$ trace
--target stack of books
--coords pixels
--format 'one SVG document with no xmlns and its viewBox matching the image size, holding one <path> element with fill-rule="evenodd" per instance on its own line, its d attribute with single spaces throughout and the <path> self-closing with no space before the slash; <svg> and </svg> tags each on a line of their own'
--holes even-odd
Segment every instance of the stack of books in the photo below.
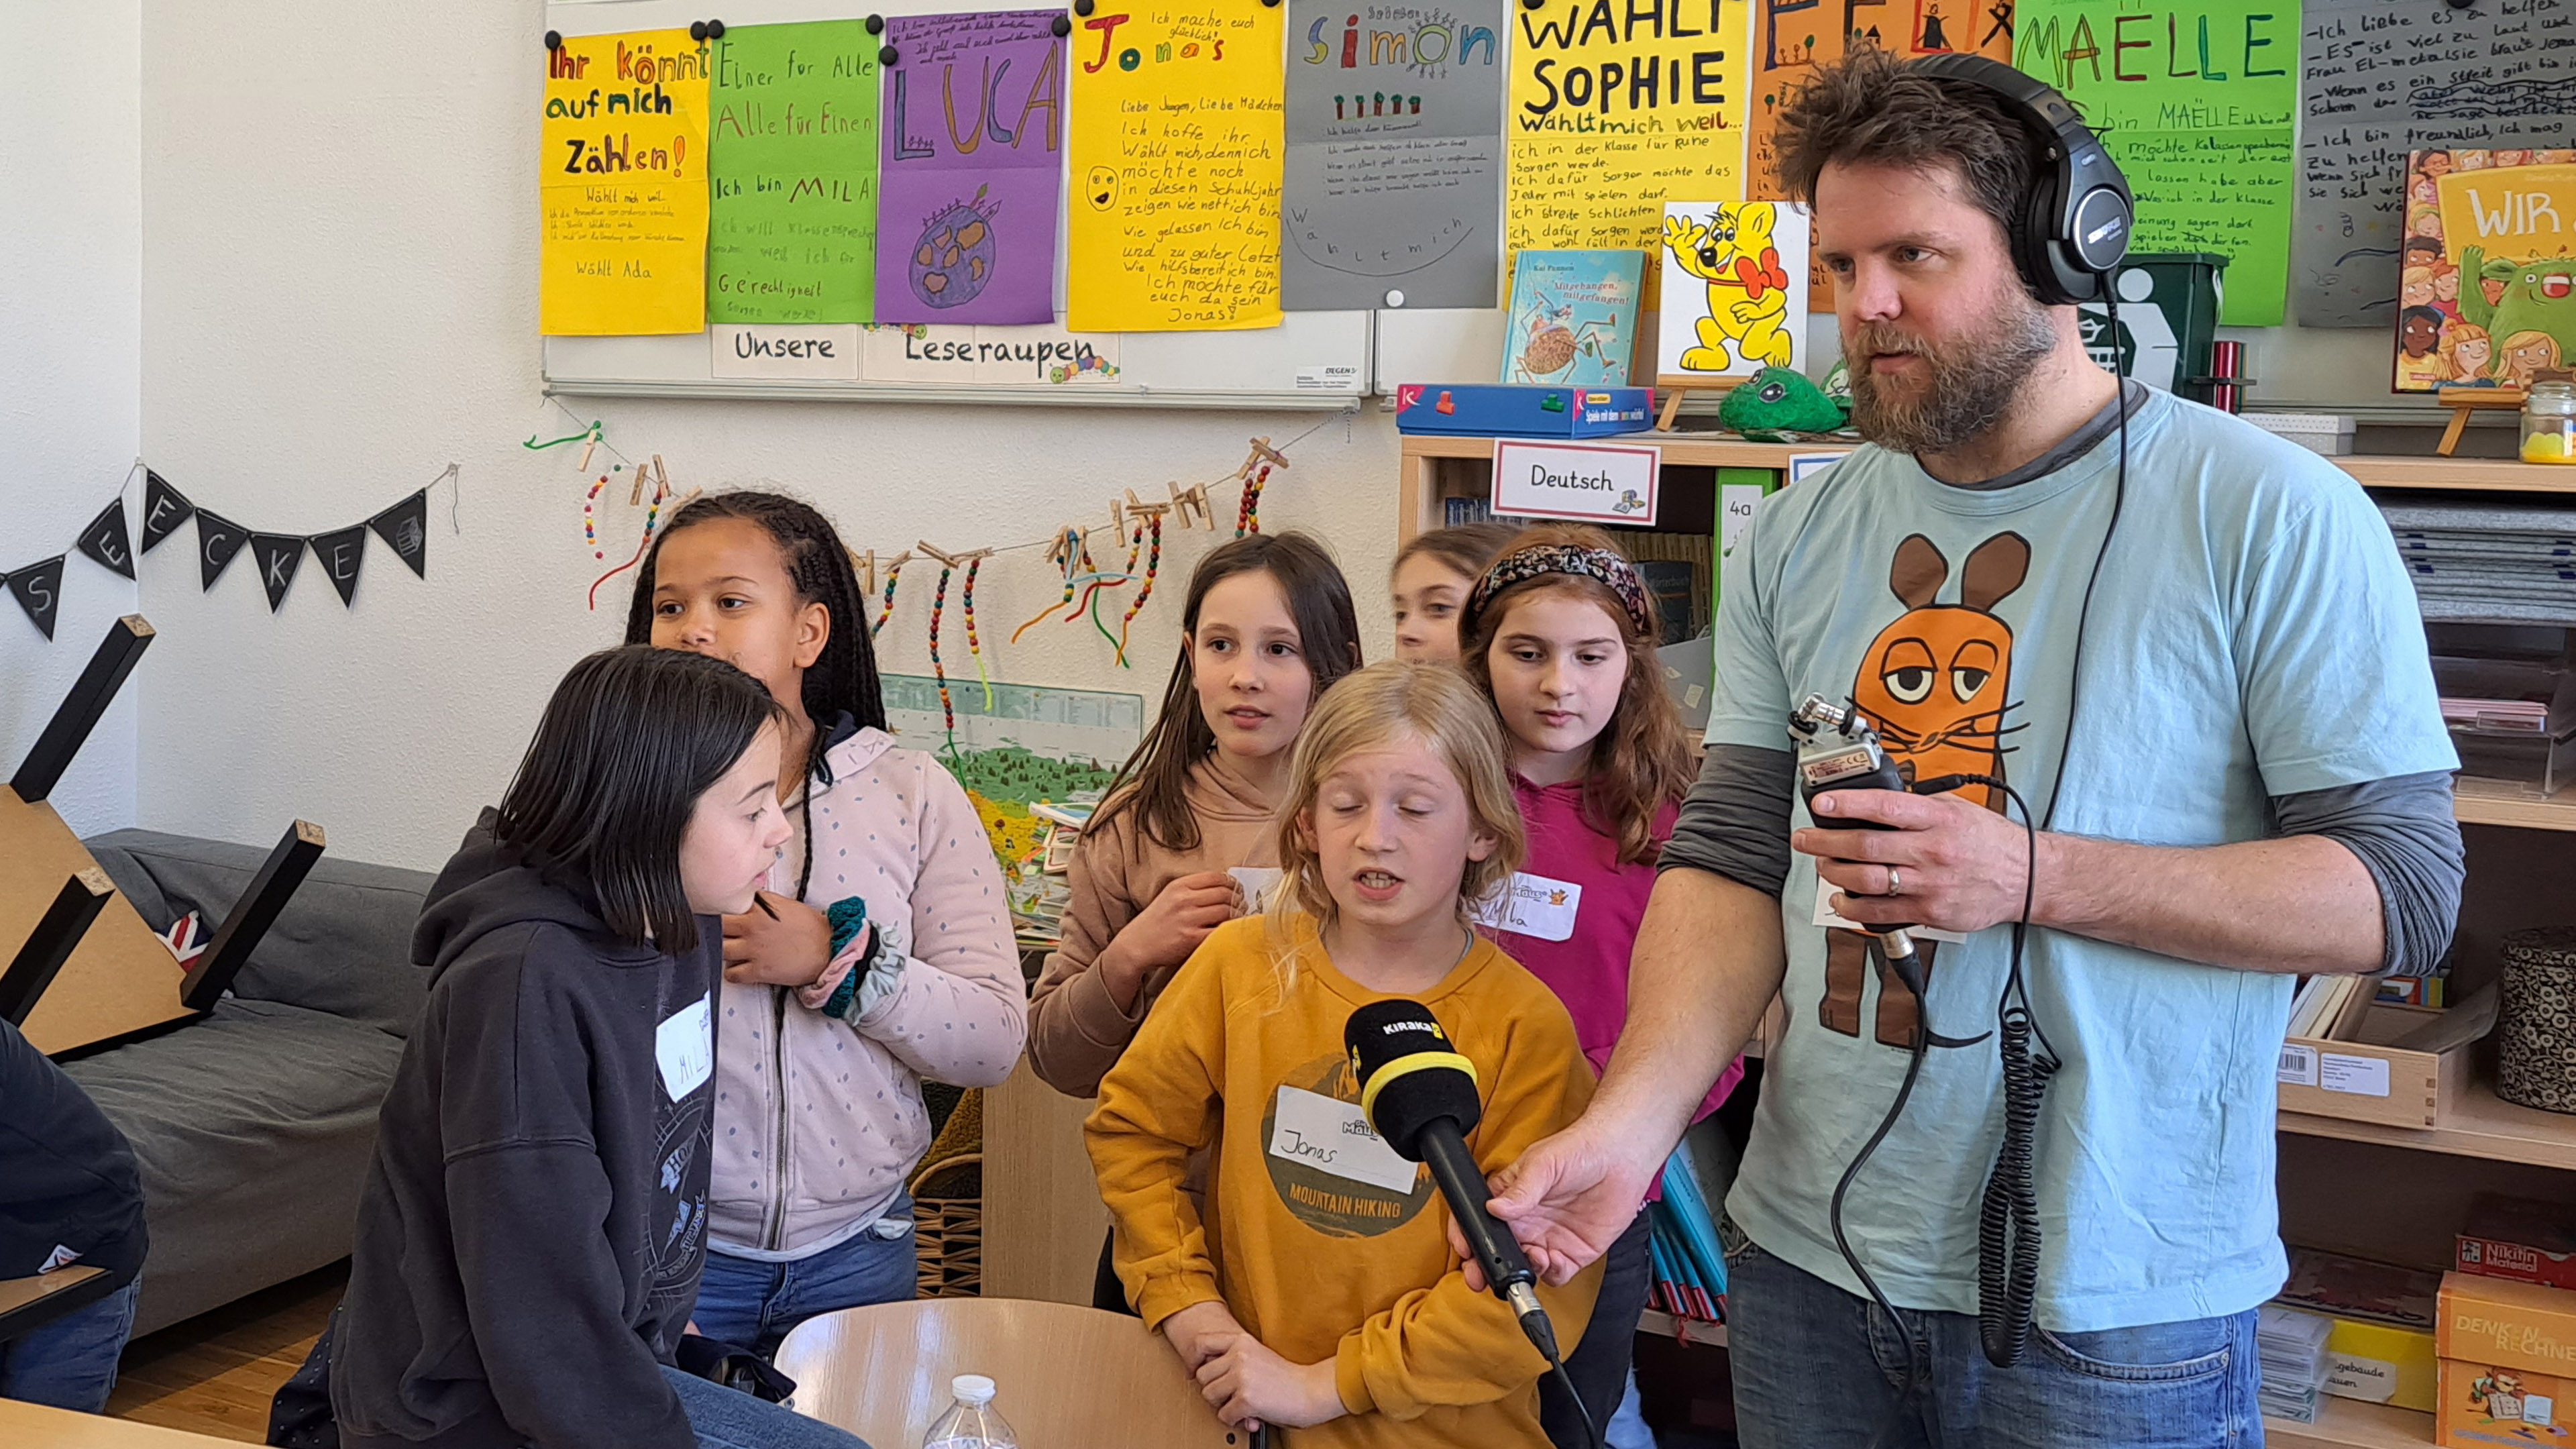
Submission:
<svg viewBox="0 0 2576 1449">
<path fill-rule="evenodd" d="M 2326 1344 L 2331 1325 L 2324 1317 L 2268 1303 L 2258 1311 L 2258 1341 L 2261 1381 L 2258 1397 L 2260 1410 L 2265 1416 L 2301 1423 L 2314 1423 L 2328 1370 Z"/>
</svg>

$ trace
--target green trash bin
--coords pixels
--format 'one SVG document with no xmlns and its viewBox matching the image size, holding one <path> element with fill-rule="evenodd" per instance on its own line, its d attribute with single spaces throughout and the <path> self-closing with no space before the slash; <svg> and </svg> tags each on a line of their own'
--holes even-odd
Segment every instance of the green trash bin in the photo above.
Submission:
<svg viewBox="0 0 2576 1449">
<path fill-rule="evenodd" d="M 2113 278 L 2121 306 L 2116 337 L 2106 308 L 2092 303 L 2079 307 L 2079 327 L 2089 355 L 2106 368 L 2196 401 L 2209 401 L 2212 349 L 2222 297 L 2222 273 L 2228 259 L 2215 253 L 2130 254 Z"/>
</svg>

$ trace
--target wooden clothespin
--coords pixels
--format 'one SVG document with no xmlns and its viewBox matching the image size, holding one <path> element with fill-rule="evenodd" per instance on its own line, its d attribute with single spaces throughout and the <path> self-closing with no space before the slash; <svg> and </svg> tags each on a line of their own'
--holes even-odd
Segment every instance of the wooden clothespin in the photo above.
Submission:
<svg viewBox="0 0 2576 1449">
<path fill-rule="evenodd" d="M 598 427 L 595 423 L 584 442 L 584 448 L 577 465 L 577 471 L 587 472 L 600 440 L 600 433 Z"/>
<path fill-rule="evenodd" d="M 1125 490 L 1124 512 L 1149 518 L 1172 512 L 1173 505 L 1169 503 L 1147 503 L 1137 498 L 1132 489 Z"/>
<path fill-rule="evenodd" d="M 1082 530 L 1077 524 L 1068 524 L 1059 530 L 1047 556 L 1060 570 L 1070 573 L 1079 561 L 1082 545 Z"/>
<path fill-rule="evenodd" d="M 915 549 L 926 556 L 936 559 L 947 567 L 954 568 L 960 561 L 959 557 L 939 550 L 925 541 L 917 541 Z"/>
<path fill-rule="evenodd" d="M 670 506 L 670 511 L 675 513 L 703 495 L 703 488 L 693 486 L 686 495 L 680 497 L 672 502 Z"/>
<path fill-rule="evenodd" d="M 1109 509 L 1112 520 L 1113 538 L 1123 541 L 1127 535 L 1127 526 L 1125 504 L 1114 494 L 1109 503 Z"/>
<path fill-rule="evenodd" d="M 1177 520 L 1179 527 L 1185 530 L 1194 526 L 1193 520 L 1213 531 L 1215 526 L 1206 483 L 1195 484 L 1185 490 L 1175 483 L 1167 484 L 1171 500 L 1169 506 Z"/>
<path fill-rule="evenodd" d="M 863 555 L 857 550 L 844 545 L 845 552 L 852 566 L 862 596 L 873 596 L 876 588 L 876 555 L 872 548 Z"/>
<path fill-rule="evenodd" d="M 1289 466 L 1289 460 L 1281 453 L 1272 447 L 1266 437 L 1251 438 L 1251 451 L 1239 472 L 1239 476 L 1248 476 L 1265 460 L 1275 467 L 1284 468 Z"/>
</svg>

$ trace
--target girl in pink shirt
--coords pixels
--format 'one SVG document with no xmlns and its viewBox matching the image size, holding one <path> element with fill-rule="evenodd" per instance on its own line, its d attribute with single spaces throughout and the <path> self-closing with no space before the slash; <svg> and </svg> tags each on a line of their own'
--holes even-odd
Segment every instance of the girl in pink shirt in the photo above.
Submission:
<svg viewBox="0 0 2576 1449">
<path fill-rule="evenodd" d="M 1695 748 L 1663 686 L 1654 648 L 1658 630 L 1650 599 L 1633 566 L 1597 528 L 1551 525 L 1520 533 L 1480 578 L 1461 611 L 1462 666 L 1491 697 L 1506 733 L 1516 795 L 1528 837 L 1527 863 L 1482 920 L 1489 936 L 1558 994 L 1575 1023 L 1578 1041 L 1597 1075 L 1607 1061 L 1626 1019 L 1630 957 L 1656 874 L 1656 862 L 1695 773 Z M 1611 1251 L 1594 1317 L 1566 1368 L 1596 1420 L 1604 1423 L 1618 1407 L 1647 1286 L 1648 1226 L 1643 1212 Z M 1543 1384 L 1543 1420 L 1557 1445 L 1582 1445 L 1585 1427 L 1556 1384 Z M 1742 1077 L 1740 1062 L 1722 1074 L 1696 1115 L 1712 1113 Z"/>
</svg>

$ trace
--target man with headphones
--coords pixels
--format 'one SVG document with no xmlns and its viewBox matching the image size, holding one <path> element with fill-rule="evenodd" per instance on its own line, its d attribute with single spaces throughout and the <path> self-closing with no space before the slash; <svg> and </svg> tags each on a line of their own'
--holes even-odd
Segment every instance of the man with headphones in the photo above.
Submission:
<svg viewBox="0 0 2576 1449">
<path fill-rule="evenodd" d="M 1813 204 L 1817 254 L 1832 273 L 1857 425 L 1871 445 L 1762 503 L 1724 567 L 1707 757 L 1670 847 L 1635 951 L 1627 1026 L 1588 1114 L 1495 1177 L 1495 1206 L 1552 1280 L 1601 1254 L 1626 1224 L 1699 1098 L 1780 997 L 1787 1028 L 1769 1052 L 1749 1147 L 1726 1205 L 1732 1374 L 1744 1445 L 2231 1445 L 2260 1443 L 2253 1311 L 2284 1279 L 2273 1188 L 2276 1070 L 2295 974 L 2431 970 L 2448 942 L 2463 869 L 2443 730 L 2414 597 L 2383 520 L 2344 474 L 2238 419 L 2111 376 L 2087 357 L 2074 304 L 2107 298 L 2130 228 L 2127 184 L 2061 95 L 2001 64 L 1961 55 L 1906 62 L 1866 49 L 1819 73 L 1785 108 L 1781 146 L 1790 193 Z M 1787 717 L 1810 694 L 1855 710 L 1918 792 L 1849 789 L 1800 800 Z M 1919 923 L 1922 997 L 1899 985 L 1869 927 Z M 2036 1245 L 2036 1276 L 2015 1282 L 1996 1260 Z M 1997 1003 L 2025 1003 L 2018 1034 Z"/>
</svg>

